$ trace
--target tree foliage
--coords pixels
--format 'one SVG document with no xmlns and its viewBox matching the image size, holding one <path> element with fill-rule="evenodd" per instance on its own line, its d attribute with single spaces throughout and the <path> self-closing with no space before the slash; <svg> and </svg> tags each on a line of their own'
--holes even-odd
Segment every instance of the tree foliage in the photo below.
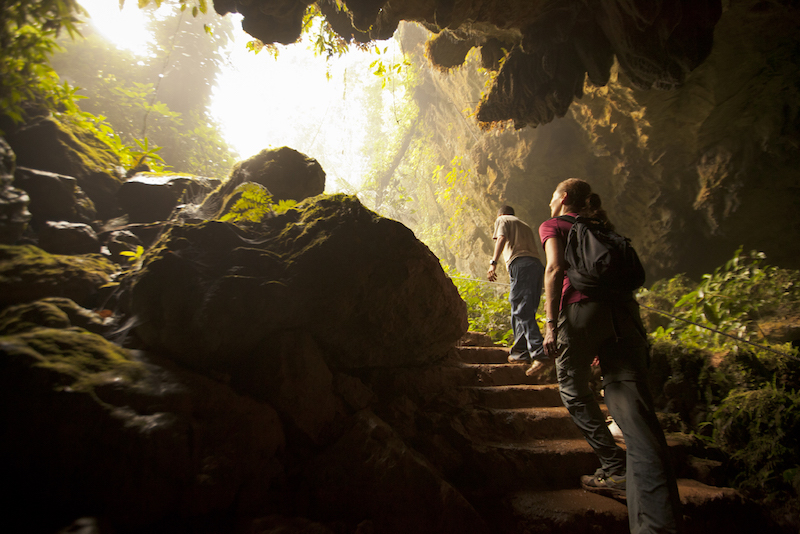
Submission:
<svg viewBox="0 0 800 534">
<path fill-rule="evenodd" d="M 60 75 L 80 87 L 79 94 L 86 97 L 81 106 L 84 110 L 106 117 L 124 144 L 134 145 L 137 139 L 147 139 L 149 144 L 161 147 L 160 156 L 177 171 L 212 176 L 225 176 L 233 163 L 233 156 L 221 133 L 220 127 L 207 113 L 213 83 L 223 60 L 221 49 L 230 41 L 232 27 L 229 20 L 217 21 L 214 31 L 209 33 L 207 19 L 193 17 L 176 5 L 167 15 L 151 15 L 149 27 L 154 37 L 148 47 L 148 54 L 139 56 L 129 51 L 112 48 L 100 35 L 87 28 L 87 39 L 61 41 L 64 51 L 53 56 L 53 65 Z"/>
<path fill-rule="evenodd" d="M 73 39 L 81 38 L 82 21 L 86 13 L 75 0 L 16 0 L 5 4 L 0 16 L 0 41 L 3 51 L 0 61 L 0 107 L 9 124 L 24 122 L 30 112 L 39 113 L 44 109 L 56 114 L 61 119 L 86 128 L 107 143 L 125 165 L 134 165 L 146 160 L 152 170 L 160 170 L 167 160 L 180 171 L 212 175 L 226 174 L 233 160 L 216 124 L 205 113 L 215 63 L 213 42 L 203 50 L 211 59 L 202 59 L 200 67 L 186 70 L 201 78 L 192 81 L 205 90 L 173 90 L 174 111 L 168 104 L 153 97 L 157 82 L 127 77 L 142 61 L 109 48 L 108 44 L 91 35 L 85 47 Z M 83 80 L 90 80 L 88 94 L 80 94 L 73 85 L 81 76 L 80 69 L 74 69 L 62 79 L 50 63 L 51 56 L 61 51 L 64 44 L 76 48 L 82 56 L 73 62 L 83 65 Z M 206 42 L 211 41 L 205 27 L 200 31 L 194 25 L 191 40 L 182 45 L 172 43 L 170 51 L 176 47 L 185 51 L 202 47 L 201 33 Z M 204 12 L 208 7 L 203 0 L 191 10 L 196 13 Z M 154 62 L 164 58 L 166 47 L 152 56 Z M 189 4 L 182 2 L 177 12 L 182 13 Z M 151 118 L 152 131 L 144 125 Z M 116 71 L 110 65 L 121 65 Z M 222 40 L 226 32 L 219 32 Z"/>
<path fill-rule="evenodd" d="M 651 384 L 663 408 L 680 414 L 684 429 L 694 431 L 709 444 L 727 454 L 730 478 L 728 482 L 767 502 L 770 507 L 786 505 L 786 514 L 797 514 L 800 509 L 800 403 L 800 354 L 787 340 L 793 320 L 800 315 L 800 272 L 767 265 L 764 254 L 756 251 L 744 253 L 739 248 L 731 259 L 695 283 L 682 275 L 658 282 L 638 296 L 644 305 L 671 313 L 667 323 L 656 326 L 651 335 L 654 343 Z"/>
</svg>

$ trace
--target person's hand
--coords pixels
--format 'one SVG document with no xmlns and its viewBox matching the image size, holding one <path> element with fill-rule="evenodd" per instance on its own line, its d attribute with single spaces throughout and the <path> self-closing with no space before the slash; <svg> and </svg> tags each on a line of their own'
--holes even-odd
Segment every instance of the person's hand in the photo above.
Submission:
<svg viewBox="0 0 800 534">
<path fill-rule="evenodd" d="M 496 270 L 496 265 L 490 265 L 490 266 L 487 273 L 487 279 L 492 282 L 493 282 L 497 279 Z"/>
<path fill-rule="evenodd" d="M 555 359 L 558 355 L 557 328 L 554 323 L 547 323 L 543 344 L 545 354 L 549 357 Z"/>
</svg>

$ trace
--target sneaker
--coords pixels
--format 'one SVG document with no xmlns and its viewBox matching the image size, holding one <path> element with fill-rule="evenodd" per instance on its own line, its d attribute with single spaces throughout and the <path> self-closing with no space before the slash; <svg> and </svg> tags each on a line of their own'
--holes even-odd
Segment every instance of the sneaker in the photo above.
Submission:
<svg viewBox="0 0 800 534">
<path fill-rule="evenodd" d="M 543 360 L 539 359 L 533 361 L 530 367 L 525 372 L 526 376 L 532 376 L 535 374 L 539 374 L 550 369 L 554 364 L 554 360 L 551 358 Z"/>
<path fill-rule="evenodd" d="M 523 353 L 513 353 L 508 356 L 508 363 L 528 364 L 532 363 L 531 362 L 531 358 L 528 352 Z"/>
<path fill-rule="evenodd" d="M 593 475 L 585 475 L 581 477 L 581 484 L 582 488 L 588 491 L 611 497 L 625 497 L 626 493 L 626 480 L 625 475 L 605 476 L 600 469 Z"/>
</svg>

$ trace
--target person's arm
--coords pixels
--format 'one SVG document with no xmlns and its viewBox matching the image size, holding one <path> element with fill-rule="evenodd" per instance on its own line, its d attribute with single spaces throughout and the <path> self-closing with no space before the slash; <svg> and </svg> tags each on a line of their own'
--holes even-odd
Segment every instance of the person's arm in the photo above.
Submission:
<svg viewBox="0 0 800 534">
<path fill-rule="evenodd" d="M 489 281 L 495 281 L 497 277 L 496 272 L 496 266 L 499 259 L 504 248 L 506 241 L 506 237 L 503 235 L 501 235 L 496 238 L 495 247 L 488 272 L 487 273 L 487 277 Z"/>
<path fill-rule="evenodd" d="M 545 330 L 544 343 L 545 353 L 550 357 L 556 357 L 558 348 L 557 341 L 558 320 L 562 290 L 563 279 L 566 268 L 564 257 L 564 246 L 558 237 L 551 237 L 545 242 L 546 264 L 544 275 L 545 311 L 547 321 Z"/>
</svg>

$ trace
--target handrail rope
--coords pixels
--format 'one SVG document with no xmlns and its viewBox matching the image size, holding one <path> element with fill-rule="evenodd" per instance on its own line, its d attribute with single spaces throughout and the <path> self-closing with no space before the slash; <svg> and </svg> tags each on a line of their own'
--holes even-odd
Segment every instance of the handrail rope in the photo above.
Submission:
<svg viewBox="0 0 800 534">
<path fill-rule="evenodd" d="M 792 359 L 800 362 L 800 358 L 788 353 L 774 349 L 770 347 L 758 344 L 750 341 L 702 324 L 686 319 L 682 318 L 670 313 L 641 303 L 637 301 L 640 306 L 669 317 L 676 320 L 682 321 L 730 338 L 738 342 L 748 344 L 759 349 L 764 350 Z M 460 277 L 451 277 L 449 278 L 466 280 L 506 286 L 510 284 L 495 282 L 491 282 L 479 279 Z"/>
<path fill-rule="evenodd" d="M 682 321 L 730 338 L 736 341 L 748 344 L 760 349 L 768 351 L 800 362 L 800 358 L 785 352 L 779 351 L 770 347 L 758 344 L 750 341 L 702 324 L 686 319 L 677 316 L 668 312 L 649 306 L 637 302 L 640 306 L 677 320 Z"/>
<path fill-rule="evenodd" d="M 450 276 L 451 279 L 458 279 L 471 281 L 482 282 L 482 283 L 498 285 L 505 286 L 510 286 L 510 284 L 498 282 L 493 282 L 485 280 L 479 279 L 470 278 L 462 277 Z"/>
</svg>

